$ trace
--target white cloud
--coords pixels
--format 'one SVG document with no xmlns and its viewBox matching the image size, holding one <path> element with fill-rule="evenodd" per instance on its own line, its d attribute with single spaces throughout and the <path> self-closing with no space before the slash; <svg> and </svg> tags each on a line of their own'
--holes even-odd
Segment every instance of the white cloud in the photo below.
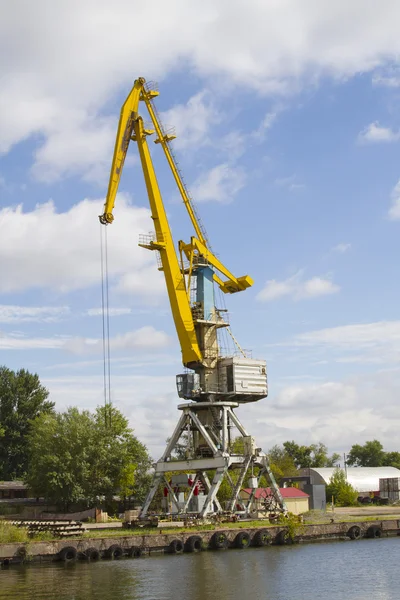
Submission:
<svg viewBox="0 0 400 600">
<path fill-rule="evenodd" d="M 216 201 L 219 202 L 230 202 L 234 197 L 245 185 L 246 178 L 243 168 L 232 166 L 226 163 L 223 163 L 200 175 L 191 187 L 193 192 L 193 198 L 198 202 Z"/>
<path fill-rule="evenodd" d="M 0 305 L 0 323 L 33 322 L 53 322 L 70 314 L 70 310 L 68 306 L 56 306 L 50 307 L 48 306 L 40 307 L 9 305 Z"/>
<path fill-rule="evenodd" d="M 378 3 L 366 3 L 362 0 L 327 2 L 299 3 L 295 0 L 261 3 L 257 0 L 248 0 L 245 12 L 241 0 L 233 0 L 228 4 L 206 0 L 200 5 L 180 0 L 133 3 L 127 0 L 118 0 L 108 5 L 91 0 L 61 0 L 49 4 L 48 0 L 37 0 L 34 4 L 16 0 L 3 9 L 0 27 L 0 54 L 8 57 L 3 66 L 0 96 L 0 149 L 5 153 L 15 144 L 35 134 L 38 141 L 34 170 L 36 177 L 47 180 L 71 173 L 92 176 L 108 157 L 116 115 L 108 121 L 110 101 L 128 90 L 134 77 L 142 74 L 161 79 L 183 67 L 197 78 L 217 82 L 216 91 L 227 98 L 234 85 L 266 94 L 294 92 L 327 76 L 341 80 L 397 62 L 400 51 L 398 28 L 400 6 L 397 0 L 387 0 L 384 11 Z M 151 36 L 146 26 L 132 35 L 126 35 L 127 23 L 151 23 Z"/>
<path fill-rule="evenodd" d="M 202 91 L 191 97 L 186 104 L 179 104 L 166 111 L 161 114 L 161 120 L 167 132 L 172 127 L 176 132 L 177 139 L 174 142 L 174 148 L 181 149 L 191 148 L 194 149 L 209 142 L 208 134 L 213 125 L 220 121 L 220 116 L 214 104 L 210 92 L 206 90 Z"/>
<path fill-rule="evenodd" d="M 400 180 L 399 180 L 396 185 L 393 189 L 391 195 L 392 205 L 390 209 L 389 210 L 389 218 L 392 220 L 396 220 L 400 219 Z"/>
<path fill-rule="evenodd" d="M 339 243 L 338 245 L 334 246 L 331 250 L 331 251 L 336 253 L 343 254 L 347 252 L 351 249 L 351 243 Z"/>
<path fill-rule="evenodd" d="M 256 439 L 258 445 L 266 449 L 292 439 L 301 444 L 308 444 L 322 441 L 328 445 L 329 451 L 348 452 L 352 444 L 361 443 L 373 439 L 380 439 L 387 450 L 395 450 L 398 440 L 398 428 L 400 424 L 400 413 L 398 409 L 398 398 L 400 391 L 400 375 L 377 373 L 368 377 L 362 376 L 336 380 L 328 379 L 320 381 L 306 382 L 299 381 L 289 385 L 276 381 L 271 389 L 269 398 L 246 406 L 245 413 L 239 414 L 243 424 Z"/>
<path fill-rule="evenodd" d="M 52 201 L 36 206 L 32 211 L 24 212 L 22 206 L 8 207 L 0 211 L 0 224 L 2 232 L 0 239 L 0 261 L 8 267 L 3 270 L 0 285 L 0 293 L 18 292 L 35 288 L 49 289 L 64 293 L 100 284 L 100 241 L 98 216 L 103 208 L 103 200 L 90 201 L 83 200 L 65 212 L 57 212 Z M 155 258 L 153 254 L 137 246 L 139 234 L 147 233 L 152 227 L 149 210 L 130 205 L 127 196 L 119 194 L 116 202 L 114 223 L 107 228 L 108 244 L 108 265 L 110 285 L 124 290 L 123 282 L 125 277 L 136 278 L 139 282 L 135 289 L 136 294 L 156 297 L 162 286 L 154 284 L 163 277 L 156 269 Z"/>
<path fill-rule="evenodd" d="M 400 87 L 400 71 L 398 67 L 392 66 L 385 67 L 387 68 L 377 70 L 373 75 L 372 82 L 374 85 L 383 86 L 391 88 L 395 88 Z"/>
<path fill-rule="evenodd" d="M 348 325 L 313 331 L 301 334 L 295 338 L 295 343 L 302 345 L 315 345 L 317 344 L 331 346 L 344 349 L 349 348 L 353 349 L 357 348 L 361 348 L 365 349 L 393 343 L 400 344 L 400 321 L 381 321 L 372 323 Z"/>
<path fill-rule="evenodd" d="M 263 288 L 256 296 L 257 300 L 262 301 L 271 301 L 286 296 L 290 296 L 296 300 L 311 298 L 335 293 L 339 291 L 340 287 L 327 278 L 317 277 L 313 277 L 307 280 L 303 280 L 303 271 L 301 270 L 293 276 L 283 281 L 272 280 L 268 280 Z"/>
<path fill-rule="evenodd" d="M 128 315 L 126 314 L 131 314 L 132 310 L 129 308 L 110 308 L 109 306 L 108 313 L 109 317 Z M 91 308 L 86 311 L 87 316 L 93 316 L 95 317 L 100 316 L 104 313 L 102 308 Z"/>
<path fill-rule="evenodd" d="M 137 330 L 117 335 L 110 339 L 110 351 L 117 352 L 128 350 L 144 350 L 162 348 L 170 344 L 170 340 L 166 333 L 162 331 L 158 331 L 151 326 L 146 326 Z M 94 339 L 79 337 L 75 337 L 68 340 L 62 348 L 78 355 L 87 354 L 97 354 L 103 352 L 103 341 L 100 339 Z"/>
<path fill-rule="evenodd" d="M 274 111 L 267 112 L 265 116 L 257 129 L 250 134 L 256 141 L 260 142 L 264 141 L 268 131 L 269 131 L 275 122 L 278 116 L 282 109 L 283 108 L 277 107 Z"/>
<path fill-rule="evenodd" d="M 7 335 L 0 332 L 0 351 L 5 350 L 48 350 L 59 349 L 64 346 L 66 341 L 65 338 L 60 337 L 46 338 L 42 337 L 32 338 L 13 334 Z"/>
<path fill-rule="evenodd" d="M 84 174 L 84 179 L 102 184 L 108 179 L 116 131 L 116 118 L 88 115 L 81 111 L 76 115 L 63 115 L 61 121 L 58 116 L 54 124 L 43 127 L 46 134 L 46 140 L 35 153 L 35 160 L 32 171 L 34 177 L 38 180 L 50 183 L 59 179 L 64 176 Z M 67 130 L 65 127 L 65 120 L 69 125 Z"/>
<path fill-rule="evenodd" d="M 287 177 L 283 177 L 275 179 L 274 184 L 278 186 L 278 187 L 282 187 L 294 192 L 297 191 L 304 190 L 306 186 L 302 183 L 298 183 L 296 180 L 296 175 L 292 175 Z"/>
<path fill-rule="evenodd" d="M 398 366 L 400 358 L 400 321 L 381 321 L 371 323 L 346 325 L 305 332 L 279 345 L 290 347 L 295 355 L 301 348 L 303 358 L 307 355 L 310 364 L 318 365 L 337 364 L 346 365 L 357 364 L 367 366 L 375 365 L 381 370 L 388 367 Z M 307 354 L 304 353 L 307 347 Z"/>
<path fill-rule="evenodd" d="M 383 142 L 394 142 L 400 140 L 400 132 L 395 132 L 389 128 L 380 126 L 378 122 L 374 122 L 369 125 L 360 133 L 358 137 L 359 141 L 364 142 L 376 143 Z"/>
<path fill-rule="evenodd" d="M 61 336 L 55 336 L 52 338 L 28 337 L 24 335 L 12 334 L 8 335 L 0 333 L 0 350 L 9 350 L 58 349 L 67 351 L 77 355 L 86 354 L 101 354 L 103 351 L 103 343 L 102 339 L 92 338 Z M 120 334 L 110 338 L 110 350 L 117 352 L 128 350 L 145 350 L 162 348 L 170 344 L 170 338 L 165 332 L 156 330 L 153 326 L 145 326 L 137 330 Z"/>
</svg>

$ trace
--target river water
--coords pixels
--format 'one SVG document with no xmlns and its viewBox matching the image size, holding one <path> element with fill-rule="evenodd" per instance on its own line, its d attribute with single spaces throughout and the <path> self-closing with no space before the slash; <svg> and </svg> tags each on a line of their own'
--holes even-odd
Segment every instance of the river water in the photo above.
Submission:
<svg viewBox="0 0 400 600">
<path fill-rule="evenodd" d="M 90 563 L 78 562 L 74 564 L 46 563 L 0 569 L 0 599 L 47 600 L 236 600 L 320 600 L 399 600 L 400 537 L 342 542 L 316 543 L 303 545 L 206 552 L 198 554 L 160 555 L 144 558 Z"/>
</svg>

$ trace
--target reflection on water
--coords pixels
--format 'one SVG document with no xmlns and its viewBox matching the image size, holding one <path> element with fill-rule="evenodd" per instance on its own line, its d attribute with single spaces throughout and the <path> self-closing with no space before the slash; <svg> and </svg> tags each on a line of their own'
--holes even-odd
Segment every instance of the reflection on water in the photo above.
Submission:
<svg viewBox="0 0 400 600">
<path fill-rule="evenodd" d="M 158 556 L 147 558 L 72 564 L 48 563 L 0 569 L 0 599 L 37 600 L 55 599 L 60 600 L 187 600 L 244 600 L 251 597 L 262 600 L 365 600 L 372 597 L 376 600 L 399 600 L 397 574 L 400 555 L 400 538 L 367 540 L 241 550 L 233 550 L 174 556 Z"/>
</svg>

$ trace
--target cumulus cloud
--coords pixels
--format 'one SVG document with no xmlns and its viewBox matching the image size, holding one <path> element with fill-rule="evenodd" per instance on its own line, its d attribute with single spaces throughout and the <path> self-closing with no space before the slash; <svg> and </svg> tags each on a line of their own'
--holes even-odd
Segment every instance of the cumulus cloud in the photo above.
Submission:
<svg viewBox="0 0 400 600">
<path fill-rule="evenodd" d="M 135 76 L 144 75 L 161 78 L 183 66 L 198 77 L 218 82 L 222 95 L 236 85 L 264 94 L 289 93 L 318 82 L 319 77 L 330 76 L 339 80 L 386 66 L 399 60 L 400 44 L 397 26 L 400 16 L 400 4 L 395 0 L 387 0 L 384 11 L 378 4 L 355 0 L 350 4 L 344 0 L 333 3 L 314 2 L 304 5 L 292 0 L 264 3 L 248 0 L 245 12 L 241 0 L 217 4 L 211 0 L 204 0 L 202 6 L 181 0 L 136 3 L 125 0 L 117 0 L 111 5 L 94 1 L 62 0 L 51 3 L 41 0 L 32 3 L 16 0 L 3 9 L 0 27 L 0 53 L 8 58 L 3 66 L 0 96 L 0 149 L 5 153 L 17 143 L 35 134 L 38 141 L 34 167 L 35 176 L 48 181 L 72 173 L 90 176 L 109 154 L 115 115 L 109 115 L 110 102 L 131 85 Z M 135 31 L 135 35 L 125 35 L 127 23 L 151 23 L 152 36 L 146 27 Z"/>
<path fill-rule="evenodd" d="M 226 163 L 222 163 L 199 176 L 191 187 L 193 191 L 193 196 L 197 202 L 203 202 L 213 201 L 220 202 L 228 202 L 232 201 L 236 194 L 244 187 L 246 179 L 245 173 L 242 168 L 233 166 Z"/>
<path fill-rule="evenodd" d="M 389 210 L 389 218 L 392 220 L 396 220 L 400 219 L 400 180 L 399 180 L 396 185 L 393 189 L 391 195 L 392 205 Z"/>
<path fill-rule="evenodd" d="M 372 143 L 387 142 L 394 142 L 400 140 L 400 132 L 396 132 L 389 128 L 380 126 L 378 122 L 374 122 L 369 125 L 360 133 L 358 137 L 359 141 L 364 143 L 368 142 Z"/>
<path fill-rule="evenodd" d="M 282 281 L 272 280 L 268 280 L 263 288 L 256 296 L 257 300 L 262 301 L 271 301 L 285 296 L 289 296 L 296 300 L 311 298 L 331 294 L 336 293 L 341 289 L 338 285 L 333 283 L 330 279 L 317 276 L 311 278 L 305 281 L 303 277 L 304 271 L 301 270 L 293 276 Z"/>
<path fill-rule="evenodd" d="M 39 307 L 11 305 L 0 305 L 0 322 L 3 323 L 30 322 L 54 322 L 70 314 L 70 310 L 68 306 L 45 306 Z"/>
<path fill-rule="evenodd" d="M 19 292 L 35 288 L 50 289 L 63 293 L 86 288 L 99 284 L 101 276 L 100 267 L 100 243 L 98 215 L 103 209 L 103 200 L 83 200 L 64 212 L 57 212 L 52 201 L 36 206 L 33 210 L 24 212 L 22 205 L 4 208 L 0 212 L 0 222 L 2 233 L 0 240 L 0 261 L 8 266 L 3 271 L 0 284 L 0 293 Z M 156 297 L 161 288 L 162 277 L 155 267 L 155 258 L 153 254 L 136 246 L 140 235 L 152 228 L 149 209 L 132 206 L 127 196 L 120 194 L 116 202 L 114 223 L 107 228 L 108 244 L 108 265 L 110 284 L 122 290 L 127 289 L 123 282 L 128 277 L 138 281 L 134 291 L 138 295 Z"/>
</svg>

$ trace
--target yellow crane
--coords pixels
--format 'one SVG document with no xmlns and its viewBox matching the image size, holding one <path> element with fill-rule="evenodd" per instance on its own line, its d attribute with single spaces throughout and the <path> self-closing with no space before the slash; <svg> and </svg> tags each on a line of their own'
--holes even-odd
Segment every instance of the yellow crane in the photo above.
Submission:
<svg viewBox="0 0 400 600">
<path fill-rule="evenodd" d="M 155 233 L 139 241 L 140 246 L 159 253 L 161 269 L 164 274 L 172 313 L 182 353 L 182 363 L 189 371 L 177 376 L 178 396 L 191 402 L 177 406 L 182 414 L 162 456 L 156 465 L 153 484 L 142 507 L 141 518 L 145 518 L 151 502 L 161 482 L 167 488 L 175 513 L 197 512 L 201 517 L 217 512 L 224 512 L 217 498 L 218 489 L 225 477 L 232 489 L 229 510 L 249 516 L 255 496 L 255 490 L 262 476 L 269 478 L 272 491 L 266 509 L 268 513 L 279 511 L 285 512 L 286 508 L 269 466 L 267 457 L 244 428 L 234 411 L 239 404 L 259 400 L 267 396 L 266 361 L 249 358 L 240 348 L 241 356 L 222 356 L 218 341 L 218 331 L 229 325 L 215 304 L 214 289 L 217 285 L 224 293 L 231 294 L 245 290 L 254 283 L 249 276 L 235 277 L 213 253 L 177 165 L 169 143 L 175 138 L 164 130 L 153 102 L 159 92 L 143 78 L 137 78 L 121 110 L 107 195 L 103 214 L 99 217 L 102 224 L 111 224 L 114 220 L 113 209 L 129 144 L 132 140 L 137 144 L 149 200 Z M 194 229 L 189 244 L 180 240 L 176 249 L 172 236 L 147 141 L 155 133 L 155 144 L 161 145 Z M 194 475 L 191 489 L 183 501 L 179 499 L 165 474 L 172 470 L 185 474 L 189 469 Z M 240 499 L 239 493 L 250 468 L 252 475 L 249 485 L 253 490 L 246 502 Z M 175 460 L 173 454 L 182 438 L 187 443 L 185 460 Z M 145 104 L 153 125 L 147 128 L 139 111 L 140 101 Z M 234 428 L 242 439 L 242 449 L 239 453 L 234 450 L 232 435 Z M 193 494 L 198 483 L 205 490 L 203 499 Z M 178 475 L 178 482 L 181 486 L 187 475 Z M 213 471 L 212 483 L 206 474 Z M 255 466 L 258 474 L 253 476 Z"/>
</svg>

